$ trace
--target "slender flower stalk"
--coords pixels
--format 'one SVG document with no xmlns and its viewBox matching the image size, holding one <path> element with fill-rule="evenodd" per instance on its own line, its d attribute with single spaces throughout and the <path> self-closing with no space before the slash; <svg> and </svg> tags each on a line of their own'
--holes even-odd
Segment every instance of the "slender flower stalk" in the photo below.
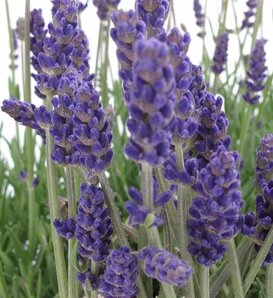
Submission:
<svg viewBox="0 0 273 298">
<path fill-rule="evenodd" d="M 210 270 L 208 267 L 202 265 L 200 271 L 200 292 L 202 293 L 202 297 L 205 298 L 209 298 L 210 296 L 209 280 Z"/>
</svg>

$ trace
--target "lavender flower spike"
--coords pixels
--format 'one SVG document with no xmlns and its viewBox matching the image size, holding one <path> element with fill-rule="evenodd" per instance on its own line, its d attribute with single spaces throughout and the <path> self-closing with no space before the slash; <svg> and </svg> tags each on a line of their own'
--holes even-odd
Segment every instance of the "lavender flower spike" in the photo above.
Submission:
<svg viewBox="0 0 273 298">
<path fill-rule="evenodd" d="M 76 219 L 76 225 L 75 236 L 79 242 L 78 249 L 79 254 L 84 258 L 92 258 L 95 262 L 103 261 L 109 253 L 110 238 L 112 234 L 112 227 L 108 209 L 104 205 L 104 195 L 101 189 L 94 185 L 89 186 L 84 183 L 81 186 L 81 195 L 79 201 L 77 218 Z"/>
<path fill-rule="evenodd" d="M 201 195 L 194 199 L 189 212 L 192 218 L 188 221 L 188 230 L 190 238 L 189 251 L 197 260 L 200 264 L 209 267 L 215 262 L 222 258 L 227 248 L 225 242 L 235 236 L 240 230 L 243 223 L 243 217 L 238 213 L 243 204 L 242 195 L 240 189 L 240 185 L 239 174 L 237 168 L 236 169 L 239 155 L 235 152 L 227 151 L 225 147 L 220 147 L 211 157 L 210 163 L 200 171 L 198 190 Z"/>
<path fill-rule="evenodd" d="M 116 10 L 117 10 L 118 5 L 120 2 L 120 0 L 93 0 L 93 4 L 98 8 L 97 13 L 99 17 L 101 20 L 105 20 L 109 19 L 112 12 Z"/>
<path fill-rule="evenodd" d="M 178 287 L 184 287 L 187 282 L 191 276 L 193 270 L 187 262 L 181 259 L 167 251 L 159 249 L 158 247 L 148 247 L 141 250 L 138 254 L 138 258 L 143 261 L 142 267 L 145 274 L 150 277 L 154 278 L 161 282 Z"/>
<path fill-rule="evenodd" d="M 139 162 L 146 162 L 152 165 L 162 164 L 168 156 L 170 151 L 171 131 L 175 121 L 174 114 L 174 74 L 173 69 L 170 63 L 169 49 L 167 45 L 153 38 L 147 41 L 142 39 L 136 43 L 135 50 L 135 58 L 133 68 L 133 77 L 134 87 L 131 93 L 129 107 L 130 118 L 127 123 L 127 126 L 131 135 L 128 143 L 124 149 L 128 157 Z"/>
<path fill-rule="evenodd" d="M 200 3 L 200 0 L 194 0 L 193 5 L 194 12 L 196 20 L 196 25 L 204 30 L 203 29 L 205 25 L 205 15 L 202 11 L 202 7 Z M 199 34 L 198 32 L 198 36 L 202 38 L 203 37 L 205 33 L 204 32 L 200 32 Z"/>
<path fill-rule="evenodd" d="M 169 1 L 167 0 L 137 0 L 136 3 L 136 10 L 139 18 L 144 21 L 147 27 L 148 35 L 149 37 L 156 36 L 162 32 L 164 23 L 168 15 L 169 9 Z"/>
<path fill-rule="evenodd" d="M 227 62 L 228 52 L 228 45 L 229 37 L 227 32 L 223 32 L 225 33 L 221 33 L 217 38 L 216 42 L 216 46 L 213 58 L 213 64 L 211 68 L 213 73 L 217 74 L 218 75 L 222 73 L 224 71 L 226 62 Z"/>
<path fill-rule="evenodd" d="M 264 46 L 267 40 L 261 39 L 256 41 L 255 47 L 251 54 L 250 59 L 249 69 L 247 73 L 247 77 L 245 82 L 246 86 L 246 92 L 243 96 L 245 101 L 252 105 L 259 103 L 260 95 L 259 93 L 264 89 L 265 80 L 267 71 L 267 67 L 265 64 L 266 60 L 265 55 L 266 57 Z"/>
<path fill-rule="evenodd" d="M 118 249 L 112 250 L 107 258 L 106 263 L 106 269 L 105 273 L 101 278 L 100 286 L 99 288 L 103 293 L 104 298 L 132 298 L 137 296 L 137 289 L 136 285 L 137 273 L 137 258 L 130 253 L 130 249 L 124 246 Z"/>
<path fill-rule="evenodd" d="M 248 0 L 246 3 L 248 9 L 244 14 L 244 19 L 242 23 L 241 29 L 247 28 L 251 28 L 253 26 L 255 17 L 256 16 L 258 1 L 256 0 Z"/>
</svg>

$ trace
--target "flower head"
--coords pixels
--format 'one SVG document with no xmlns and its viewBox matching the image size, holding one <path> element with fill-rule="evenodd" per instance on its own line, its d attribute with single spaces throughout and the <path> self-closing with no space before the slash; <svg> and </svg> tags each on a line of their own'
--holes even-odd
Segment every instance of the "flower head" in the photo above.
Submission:
<svg viewBox="0 0 273 298">
<path fill-rule="evenodd" d="M 221 33 L 217 38 L 216 42 L 216 46 L 213 58 L 213 64 L 211 68 L 214 73 L 219 75 L 220 74 L 224 71 L 226 62 L 227 62 L 228 52 L 228 45 L 229 37 L 227 32 L 223 32 L 225 33 Z"/>
</svg>

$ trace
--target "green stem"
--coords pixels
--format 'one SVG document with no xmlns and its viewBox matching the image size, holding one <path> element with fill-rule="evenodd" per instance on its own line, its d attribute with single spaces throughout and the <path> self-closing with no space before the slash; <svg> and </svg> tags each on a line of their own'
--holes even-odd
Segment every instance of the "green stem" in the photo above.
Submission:
<svg viewBox="0 0 273 298">
<path fill-rule="evenodd" d="M 240 138 L 240 149 L 239 151 L 242 156 L 243 157 L 244 157 L 245 147 L 246 139 L 252 114 L 253 114 L 253 107 L 246 103 L 247 105 L 246 110 L 244 114 L 243 120 L 241 133 Z"/>
<path fill-rule="evenodd" d="M 233 290 L 234 298 L 245 298 L 244 293 L 242 281 L 241 273 L 237 255 L 236 248 L 235 244 L 233 239 L 229 241 L 229 250 L 228 248 L 229 256 L 229 265 L 231 269 L 232 267 L 231 274 L 231 278 Z"/>
<path fill-rule="evenodd" d="M 10 297 L 10 293 L 5 280 L 3 272 L 1 262 L 0 265 L 0 296 L 4 298 L 6 298 Z"/>
<path fill-rule="evenodd" d="M 141 192 L 143 193 L 144 201 L 144 205 L 148 207 L 151 210 L 153 210 L 153 167 L 148 164 L 149 163 L 143 162 L 141 168 Z"/>
<path fill-rule="evenodd" d="M 108 87 L 107 83 L 108 75 L 108 61 L 109 43 L 109 36 L 110 24 L 110 20 L 108 20 L 105 30 L 104 40 L 105 46 L 104 51 L 105 49 L 104 55 L 103 68 L 101 81 L 102 99 L 103 107 L 106 107 L 108 103 Z"/>
<path fill-rule="evenodd" d="M 99 53 L 101 53 L 102 43 L 102 24 L 100 21 L 100 24 L 98 40 L 96 55 L 95 70 L 95 72 L 94 85 L 97 86 L 97 77 L 99 77 L 98 71 L 99 63 L 99 55 L 100 57 Z"/>
<path fill-rule="evenodd" d="M 71 298 L 76 298 L 78 297 L 77 288 L 78 288 L 77 281 L 75 277 L 77 272 L 75 264 L 76 264 L 76 257 L 75 250 L 76 240 L 77 239 L 73 238 L 68 240 L 68 297 Z M 74 180 L 74 176 L 73 169 L 71 166 L 67 166 L 66 169 L 67 194 L 68 204 L 68 217 L 71 218 L 75 219 L 76 215 L 76 200 L 75 195 Z"/>
<path fill-rule="evenodd" d="M 122 222 L 119 213 L 118 209 L 114 201 L 114 196 L 111 188 L 109 184 L 106 176 L 105 173 L 99 173 L 98 176 L 101 186 L 104 192 L 105 197 L 105 201 L 110 213 L 110 215 L 113 225 L 114 230 L 118 238 L 119 244 L 122 246 L 129 246 L 129 244 L 125 233 L 123 229 Z"/>
<path fill-rule="evenodd" d="M 200 291 L 202 294 L 202 298 L 208 298 L 210 297 L 209 292 L 209 268 L 205 266 L 201 266 L 200 279 Z"/>
<path fill-rule="evenodd" d="M 260 270 L 261 267 L 267 255 L 270 250 L 273 243 L 273 226 L 272 226 L 269 231 L 266 238 L 263 243 L 259 252 L 255 259 L 254 263 L 252 264 L 251 268 L 246 277 L 244 281 L 244 291 L 245 295 L 246 295 L 256 276 Z"/>
<path fill-rule="evenodd" d="M 34 162 L 34 140 L 31 128 L 26 128 L 25 141 L 25 148 L 27 156 L 27 162 L 28 180 L 27 182 L 28 188 L 28 236 L 30 245 L 29 248 L 30 254 L 34 253 L 36 239 L 36 235 L 35 231 L 36 225 L 36 210 L 35 193 L 33 188 L 32 183 L 34 176 L 33 172 Z M 31 103 L 31 84 L 30 77 L 31 79 L 30 68 L 30 0 L 26 0 L 25 11 L 25 44 L 25 53 L 24 68 L 25 72 L 24 76 L 25 80 L 24 91 L 24 100 Z"/>
<path fill-rule="evenodd" d="M 191 266 L 193 266 L 193 262 L 191 257 L 188 251 L 188 234 L 187 229 L 188 215 L 188 211 L 191 204 L 192 197 L 191 190 L 188 186 L 183 185 L 179 184 L 178 187 L 178 216 L 179 236 L 178 234 L 179 240 L 179 244 L 180 254 L 182 258 L 188 261 Z M 176 151 L 176 157 L 177 169 L 179 172 L 184 169 L 184 165 L 183 150 L 181 145 L 178 145 L 175 147 Z M 194 297 L 194 288 L 193 279 L 191 278 L 185 287 L 185 297 Z"/>
<path fill-rule="evenodd" d="M 273 264 L 269 264 L 271 265 L 267 265 L 266 270 L 266 298 L 273 298 Z"/>
<path fill-rule="evenodd" d="M 57 279 L 60 298 L 67 298 L 67 289 L 68 285 L 67 282 L 67 278 L 66 265 L 64 255 L 63 244 L 62 240 L 58 235 L 55 229 L 53 224 L 54 220 L 60 218 L 58 202 L 57 182 L 56 167 L 51 158 L 51 154 L 54 147 L 54 143 L 51 135 L 50 134 L 49 129 L 46 129 L 46 149 L 47 171 L 47 185 L 48 189 L 49 205 L 51 224 L 52 239 L 53 241 L 54 256 L 56 265 Z M 46 99 L 47 108 L 51 111 L 50 97 Z"/>
</svg>

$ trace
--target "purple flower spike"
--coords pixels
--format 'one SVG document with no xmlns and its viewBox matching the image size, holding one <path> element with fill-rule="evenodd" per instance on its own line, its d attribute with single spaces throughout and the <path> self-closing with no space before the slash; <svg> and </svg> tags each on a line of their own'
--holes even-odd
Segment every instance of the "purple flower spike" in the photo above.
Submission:
<svg viewBox="0 0 273 298">
<path fill-rule="evenodd" d="M 97 13 L 99 17 L 101 20 L 105 20 L 109 19 L 112 12 L 116 10 L 120 2 L 120 0 L 93 0 L 93 4 L 98 8 Z"/>
<path fill-rule="evenodd" d="M 132 87 L 132 68 L 134 57 L 134 51 L 133 46 L 136 40 L 141 39 L 145 36 L 146 32 L 146 27 L 144 22 L 138 20 L 136 13 L 132 10 L 126 11 L 120 10 L 112 13 L 112 20 L 115 27 L 111 29 L 110 33 L 112 38 L 117 46 L 117 57 L 120 63 L 120 67 L 119 76 L 121 77 L 123 84 L 123 94 L 126 102 L 129 102 L 130 96 L 130 91 Z"/>
<path fill-rule="evenodd" d="M 239 174 L 237 169 L 238 153 L 227 151 L 225 147 L 220 147 L 211 157 L 211 159 L 207 166 L 201 170 L 198 183 L 198 190 L 201 195 L 194 199 L 189 211 L 191 218 L 188 223 L 188 230 L 190 238 L 189 251 L 192 255 L 196 257 L 197 261 L 203 265 L 209 267 L 217 261 L 221 259 L 227 248 L 224 242 L 232 238 L 240 231 L 243 224 L 243 217 L 238 213 L 243 204 L 242 195 L 240 189 L 240 185 Z"/>
<path fill-rule="evenodd" d="M 221 33 L 217 38 L 216 42 L 216 46 L 213 58 L 213 64 L 211 68 L 214 73 L 218 75 L 220 74 L 224 71 L 226 62 L 227 62 L 228 52 L 228 45 L 229 37 L 227 32 L 223 32 L 225 33 Z"/>
<path fill-rule="evenodd" d="M 196 20 L 196 25 L 201 28 L 202 28 L 202 32 L 198 33 L 198 36 L 202 38 L 205 34 L 205 32 L 203 32 L 203 29 L 205 25 L 205 15 L 202 11 L 202 5 L 200 4 L 200 0 L 194 0 L 193 5 L 194 12 Z"/>
<path fill-rule="evenodd" d="M 256 0 L 248 0 L 246 3 L 248 9 L 244 14 L 244 19 L 242 23 L 241 29 L 247 28 L 251 28 L 253 26 L 257 10 L 258 1 Z"/>
<path fill-rule="evenodd" d="M 255 183 L 259 194 L 257 195 L 256 200 L 256 213 L 251 212 L 245 215 L 245 222 L 242 230 L 242 234 L 254 238 L 256 251 L 259 251 L 272 225 L 273 221 L 273 216 L 272 212 L 273 204 L 273 182 L 272 178 L 273 170 L 273 134 L 268 134 L 261 138 L 260 144 L 257 150 L 256 182 Z M 273 263 L 273 249 L 272 246 L 269 252 L 265 259 L 264 264 L 267 265 Z"/>
<path fill-rule="evenodd" d="M 17 122 L 25 126 L 32 128 L 32 129 L 36 130 L 37 134 L 40 135 L 45 141 L 45 130 L 39 126 L 34 116 L 34 110 L 36 109 L 35 105 L 31 104 L 27 102 L 21 102 L 15 98 L 14 99 L 13 97 L 8 100 L 4 100 L 1 108 L 3 112 L 7 113 L 10 116 Z"/>
<path fill-rule="evenodd" d="M 160 282 L 164 283 L 181 288 L 184 287 L 191 276 L 193 270 L 187 262 L 181 259 L 167 251 L 159 249 L 158 247 L 148 247 L 141 250 L 138 254 L 138 258 L 143 262 L 142 266 L 144 273 L 148 276 L 156 279 Z"/>
<path fill-rule="evenodd" d="M 109 248 L 112 232 L 112 225 L 108 209 L 104 207 L 104 195 L 101 189 L 94 185 L 89 186 L 84 183 L 81 186 L 81 195 L 79 200 L 78 211 L 76 221 L 76 225 L 75 236 L 79 243 L 78 248 L 79 255 L 85 258 L 92 258 L 92 260 L 96 262 L 103 261 L 109 253 Z"/>
<path fill-rule="evenodd" d="M 245 82 L 246 86 L 246 92 L 243 96 L 245 101 L 252 105 L 259 103 L 260 95 L 261 91 L 265 88 L 265 80 L 267 71 L 267 67 L 265 64 L 266 60 L 265 55 L 266 57 L 264 46 L 266 42 L 264 39 L 261 39 L 256 41 L 255 47 L 251 54 L 250 59 L 249 69 L 247 73 L 247 77 Z"/>
<path fill-rule="evenodd" d="M 127 123 L 128 129 L 131 135 L 129 142 L 126 146 L 125 151 L 128 157 L 139 162 L 146 162 L 152 165 L 162 164 L 168 156 L 170 151 L 171 129 L 175 123 L 174 110 L 174 103 L 175 99 L 174 94 L 174 74 L 173 69 L 170 63 L 169 48 L 163 43 L 155 39 L 137 41 L 135 48 L 135 58 L 133 68 L 133 77 L 134 87 L 131 91 L 129 106 L 130 117 Z"/>
<path fill-rule="evenodd" d="M 59 235 L 60 236 L 66 239 L 70 239 L 74 237 L 75 231 L 75 223 L 74 219 L 70 218 L 66 218 L 65 220 L 61 220 L 55 219 L 54 221 L 54 225 L 56 230 Z"/>
<path fill-rule="evenodd" d="M 163 26 L 166 19 L 168 15 L 169 9 L 169 1 L 167 0 L 137 0 L 136 3 L 136 10 L 139 18 L 144 21 L 147 27 L 148 35 L 150 37 L 159 35 L 163 30 Z"/>
<path fill-rule="evenodd" d="M 112 250 L 106 260 L 106 269 L 105 274 L 101 277 L 100 286 L 99 288 L 103 293 L 104 298 L 132 298 L 137 296 L 137 289 L 136 285 L 137 275 L 137 258 L 130 253 L 130 249 L 124 246 L 118 249 Z"/>
</svg>

